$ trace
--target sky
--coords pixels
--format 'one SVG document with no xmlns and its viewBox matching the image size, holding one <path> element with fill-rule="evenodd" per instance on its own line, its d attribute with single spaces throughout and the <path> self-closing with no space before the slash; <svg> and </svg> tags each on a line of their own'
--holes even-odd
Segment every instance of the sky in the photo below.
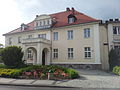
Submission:
<svg viewBox="0 0 120 90">
<path fill-rule="evenodd" d="M 46 14 L 50 14 L 59 12 L 67 10 L 66 9 L 66 7 L 70 7 L 69 8 L 73 7 L 78 11 L 94 18 L 102 20 L 106 20 L 112 18 L 120 18 L 120 0 L 0 0 L 0 43 L 5 44 L 5 37 L 3 36 L 2 35 L 19 27 L 20 27 L 21 24 L 24 23 L 26 24 L 34 20 L 36 15 Z"/>
</svg>

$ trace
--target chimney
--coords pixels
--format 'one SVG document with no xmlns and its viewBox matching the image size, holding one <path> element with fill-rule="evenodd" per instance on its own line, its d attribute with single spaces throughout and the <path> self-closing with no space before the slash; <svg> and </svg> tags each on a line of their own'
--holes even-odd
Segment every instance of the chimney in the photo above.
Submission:
<svg viewBox="0 0 120 90">
<path fill-rule="evenodd" d="M 38 17 L 38 15 L 35 16 Z"/>
<path fill-rule="evenodd" d="M 72 6 L 72 9 L 71 7 L 72 11 L 76 11 L 75 10 Z"/>
<path fill-rule="evenodd" d="M 115 21 L 119 21 L 119 19 L 115 19 Z"/>
<path fill-rule="evenodd" d="M 68 7 L 67 6 L 66 11 L 70 11 L 70 8 Z"/>
<path fill-rule="evenodd" d="M 73 15 L 75 11 L 75 9 L 73 7 L 71 8 Z"/>
<path fill-rule="evenodd" d="M 109 21 L 113 21 L 113 19 L 109 19 Z"/>
</svg>

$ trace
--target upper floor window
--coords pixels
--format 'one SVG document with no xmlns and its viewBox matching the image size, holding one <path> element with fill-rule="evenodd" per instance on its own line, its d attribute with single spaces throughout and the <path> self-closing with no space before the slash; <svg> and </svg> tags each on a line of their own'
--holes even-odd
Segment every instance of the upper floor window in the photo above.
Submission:
<svg viewBox="0 0 120 90">
<path fill-rule="evenodd" d="M 68 59 L 73 59 L 73 48 L 68 48 Z"/>
<path fill-rule="evenodd" d="M 89 38 L 90 36 L 90 28 L 86 28 L 85 30 L 84 28 L 84 36 L 85 38 Z"/>
<path fill-rule="evenodd" d="M 38 38 L 45 38 L 46 40 L 46 34 L 38 34 Z"/>
<path fill-rule="evenodd" d="M 53 58 L 56 59 L 58 58 L 58 49 L 53 49 Z"/>
<path fill-rule="evenodd" d="M 9 45 L 13 44 L 12 43 L 12 38 L 9 38 Z"/>
<path fill-rule="evenodd" d="M 68 40 L 74 39 L 73 38 L 73 30 L 69 30 L 68 33 Z"/>
<path fill-rule="evenodd" d="M 120 33 L 120 26 L 114 26 L 113 29 L 113 34 L 115 34 L 119 35 Z"/>
<path fill-rule="evenodd" d="M 71 13 L 68 17 L 68 22 L 69 24 L 75 22 L 76 21 L 76 17 L 72 14 Z"/>
<path fill-rule="evenodd" d="M 85 54 L 85 58 L 91 58 L 91 48 L 89 47 L 85 47 L 84 50 Z"/>
<path fill-rule="evenodd" d="M 54 32 L 53 40 L 54 38 L 54 40 L 58 40 L 58 32 Z"/>
<path fill-rule="evenodd" d="M 21 37 L 18 37 L 18 43 L 21 43 Z"/>
<path fill-rule="evenodd" d="M 32 39 L 32 35 L 28 35 L 29 40 L 31 37 Z"/>
</svg>

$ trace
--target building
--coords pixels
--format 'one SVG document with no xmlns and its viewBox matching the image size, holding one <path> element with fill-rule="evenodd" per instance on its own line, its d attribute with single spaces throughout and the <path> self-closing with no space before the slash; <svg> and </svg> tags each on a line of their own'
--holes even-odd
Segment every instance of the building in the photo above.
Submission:
<svg viewBox="0 0 120 90">
<path fill-rule="evenodd" d="M 110 47 L 114 47 L 112 46 L 115 45 L 115 47 L 119 47 L 118 44 L 119 43 L 118 36 L 112 37 L 114 36 L 112 32 L 112 31 L 114 27 L 114 35 L 115 33 L 119 34 L 118 26 L 120 25 L 115 21 L 109 21 L 106 23 L 101 23 L 101 20 L 99 20 L 95 19 L 77 11 L 73 8 L 66 8 L 66 11 L 48 15 L 45 14 L 41 15 L 36 15 L 36 18 L 31 22 L 27 24 L 23 24 L 18 28 L 5 34 L 4 33 L 5 39 L 5 46 L 15 45 L 20 46 L 23 48 L 24 55 L 23 60 L 26 60 L 26 63 L 31 64 L 38 64 L 47 65 L 52 64 L 63 65 L 67 67 L 79 68 L 83 68 L 102 69 L 107 70 L 109 66 L 108 61 L 108 52 L 110 51 Z M 117 26 L 117 27 L 114 26 L 118 25 Z"/>
</svg>

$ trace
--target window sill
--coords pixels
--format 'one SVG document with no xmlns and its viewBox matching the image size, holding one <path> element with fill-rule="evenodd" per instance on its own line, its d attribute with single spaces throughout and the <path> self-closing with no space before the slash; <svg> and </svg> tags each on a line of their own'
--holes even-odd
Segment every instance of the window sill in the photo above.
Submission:
<svg viewBox="0 0 120 90">
<path fill-rule="evenodd" d="M 75 58 L 68 58 L 68 60 L 73 60 Z"/>
<path fill-rule="evenodd" d="M 90 57 L 86 58 L 83 59 L 93 59 Z"/>
</svg>

